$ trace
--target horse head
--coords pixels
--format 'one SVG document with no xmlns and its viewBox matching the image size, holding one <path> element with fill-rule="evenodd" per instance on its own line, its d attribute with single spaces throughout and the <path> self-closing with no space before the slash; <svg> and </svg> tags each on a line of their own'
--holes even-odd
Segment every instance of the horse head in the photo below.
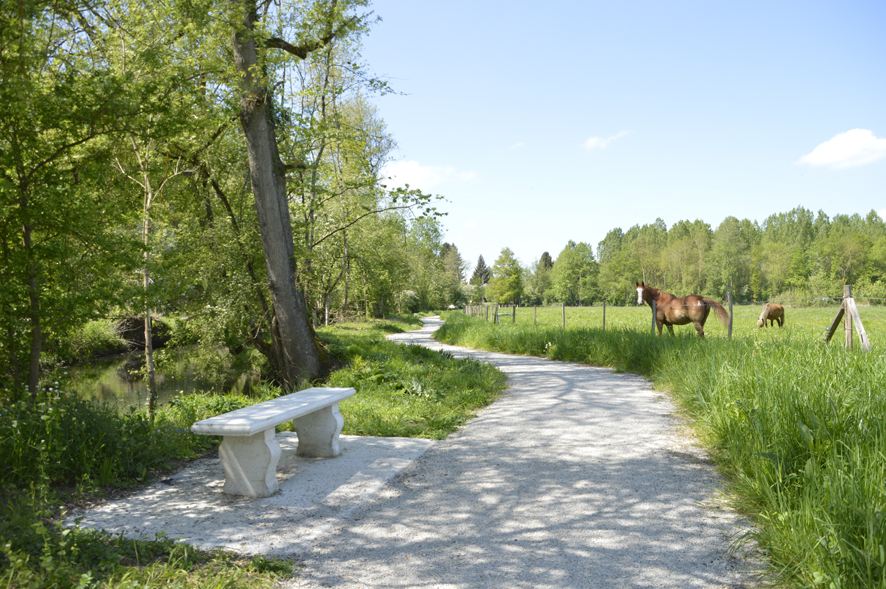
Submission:
<svg viewBox="0 0 886 589">
<path fill-rule="evenodd" d="M 637 304 L 641 306 L 644 302 L 644 293 L 647 287 L 646 288 L 645 282 L 636 282 L 637 289 Z"/>
</svg>

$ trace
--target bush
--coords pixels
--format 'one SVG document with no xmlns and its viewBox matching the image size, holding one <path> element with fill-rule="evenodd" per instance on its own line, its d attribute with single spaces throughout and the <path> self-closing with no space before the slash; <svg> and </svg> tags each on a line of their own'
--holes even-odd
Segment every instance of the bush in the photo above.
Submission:
<svg viewBox="0 0 886 589">
<path fill-rule="evenodd" d="M 149 471 L 166 467 L 170 460 L 190 457 L 205 450 L 207 441 L 191 434 L 182 422 L 160 419 L 153 425 L 144 414 L 134 413 L 120 415 L 113 408 L 61 394 L 57 396 L 43 396 L 36 407 L 25 401 L 8 406 L 0 406 L 0 453 L 4 458 L 0 467 L 0 483 L 24 488 L 35 483 L 47 487 L 53 485 L 90 483 L 102 486 L 114 483 L 124 485 L 146 480 Z"/>
<path fill-rule="evenodd" d="M 103 319 L 89 322 L 73 332 L 58 343 L 45 351 L 48 355 L 55 355 L 57 361 L 68 364 L 112 354 L 125 352 L 129 349 L 127 343 L 116 328 L 116 321 Z"/>
</svg>

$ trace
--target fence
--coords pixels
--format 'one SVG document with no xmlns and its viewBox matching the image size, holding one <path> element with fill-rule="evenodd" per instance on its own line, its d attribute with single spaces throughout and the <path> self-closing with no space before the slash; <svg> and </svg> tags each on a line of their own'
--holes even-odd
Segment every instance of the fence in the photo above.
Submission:
<svg viewBox="0 0 886 589">
<path fill-rule="evenodd" d="M 824 344 L 829 342 L 841 323 L 843 324 L 845 347 L 852 349 L 854 334 L 857 334 L 863 350 L 870 351 L 871 345 L 868 332 L 864 326 L 850 285 L 845 285 L 842 297 L 827 298 L 832 302 L 840 301 L 836 316 L 825 330 Z M 568 307 L 572 310 L 567 317 L 567 307 L 563 304 L 553 307 L 532 307 L 532 325 L 538 326 L 540 309 L 544 311 L 544 325 L 558 325 L 565 330 L 568 324 L 574 324 L 575 320 L 583 327 L 587 327 L 607 329 L 607 301 L 602 302 L 602 318 L 599 305 L 584 307 Z M 499 323 L 509 316 L 512 323 L 516 323 L 518 305 L 504 305 L 487 304 L 464 306 L 464 314 Z M 728 319 L 726 326 L 726 337 L 732 339 L 736 307 L 744 308 L 779 302 L 798 302 L 775 300 L 764 303 L 734 303 L 732 293 L 728 291 L 724 305 L 727 309 Z M 829 320 L 820 316 L 821 313 L 802 305 L 797 312 L 812 313 L 812 317 L 806 314 L 806 321 L 802 329 L 806 330 L 812 338 L 821 341 L 822 323 Z M 886 322 L 886 317 L 875 309 L 883 309 L 875 305 L 869 308 L 876 328 L 879 324 L 880 332 Z M 632 328 L 625 323 L 623 313 L 616 308 L 615 313 L 615 328 Z M 740 332 L 746 334 L 748 329 L 746 313 L 740 313 Z M 657 332 L 655 317 L 657 309 L 653 308 L 651 322 L 642 321 L 651 328 L 653 335 Z M 639 309 L 632 311 L 634 319 L 630 320 L 634 330 L 640 327 L 636 313 Z M 528 320 L 529 307 L 524 307 L 521 322 L 525 324 Z M 574 313 L 578 310 L 588 310 L 592 315 Z M 758 324 L 755 316 L 754 325 Z"/>
</svg>

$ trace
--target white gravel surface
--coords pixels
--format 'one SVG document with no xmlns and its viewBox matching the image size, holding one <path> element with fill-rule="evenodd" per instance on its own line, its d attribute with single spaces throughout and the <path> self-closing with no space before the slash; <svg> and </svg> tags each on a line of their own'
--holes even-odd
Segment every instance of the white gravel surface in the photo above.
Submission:
<svg viewBox="0 0 886 589">
<path fill-rule="evenodd" d="M 442 322 L 432 317 L 422 330 L 391 336 L 398 342 L 422 345 L 494 364 L 509 376 L 509 390 L 457 433 L 433 446 L 389 484 L 297 557 L 305 567 L 287 587 L 396 588 L 688 588 L 755 587 L 757 564 L 746 554 L 730 554 L 730 541 L 747 529 L 743 520 L 724 506 L 717 492 L 721 482 L 707 456 L 683 428 L 670 401 L 640 377 L 585 365 L 459 348 L 438 343 L 430 335 Z"/>
<path fill-rule="evenodd" d="M 217 458 L 204 460 L 137 495 L 80 514 L 83 523 L 136 537 L 161 531 L 203 547 L 225 547 L 247 553 L 275 554 L 303 565 L 284 587 L 401 588 L 675 588 L 756 587 L 758 563 L 749 554 L 730 554 L 730 541 L 748 529 L 746 523 L 724 506 L 717 492 L 721 483 L 708 458 L 682 426 L 669 400 L 641 377 L 578 364 L 458 348 L 435 342 L 431 334 L 442 322 L 431 317 L 422 330 L 390 336 L 398 342 L 422 345 L 494 364 L 509 376 L 509 390 L 460 430 L 443 441 L 342 436 L 343 456 L 333 459 L 305 459 L 294 456 L 295 434 L 279 434 L 283 453 L 278 471 L 281 492 L 263 500 L 222 495 L 223 473 Z"/>
</svg>

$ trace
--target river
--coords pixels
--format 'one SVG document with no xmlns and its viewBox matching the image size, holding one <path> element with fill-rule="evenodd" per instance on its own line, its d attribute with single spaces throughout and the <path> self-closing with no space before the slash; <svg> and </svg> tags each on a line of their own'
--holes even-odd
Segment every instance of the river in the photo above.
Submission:
<svg viewBox="0 0 886 589">
<path fill-rule="evenodd" d="M 128 354 L 94 361 L 68 369 L 68 381 L 65 387 L 81 398 L 90 399 L 107 404 L 122 412 L 146 407 L 148 403 L 148 384 L 137 374 L 132 374 L 144 365 L 144 355 Z M 156 373 L 156 381 L 159 405 L 165 404 L 177 396 L 217 388 L 207 381 L 199 379 L 180 361 L 172 374 Z M 222 389 L 226 391 L 247 392 L 250 386 L 258 379 L 244 374 L 226 384 Z"/>
</svg>

